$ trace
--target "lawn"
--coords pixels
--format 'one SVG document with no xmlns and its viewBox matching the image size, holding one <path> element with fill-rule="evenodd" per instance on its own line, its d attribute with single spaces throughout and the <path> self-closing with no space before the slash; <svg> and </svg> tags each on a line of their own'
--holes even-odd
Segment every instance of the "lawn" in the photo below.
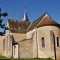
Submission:
<svg viewBox="0 0 60 60">
<path fill-rule="evenodd" d="M 0 58 L 2 60 L 2 59 L 5 60 L 53 60 L 49 58 L 48 59 L 38 58 L 25 58 L 27 59 L 23 58 L 25 59 L 20 59 L 8 58 Z"/>
<path fill-rule="evenodd" d="M 50 58 L 45 59 L 43 58 L 27 58 L 19 59 L 21 58 L 17 59 L 11 58 L 7 58 L 4 56 L 0 56 L 0 60 L 3 60 L 1 59 L 6 60 L 53 60 Z"/>
<path fill-rule="evenodd" d="M 5 60 L 53 60 L 51 59 L 43 59 L 41 58 L 42 59 L 35 58 L 37 59 L 33 58 L 35 59 L 31 58 L 33 59 L 20 59 L 8 58 L 0 58 L 2 60 L 2 59 Z"/>
</svg>

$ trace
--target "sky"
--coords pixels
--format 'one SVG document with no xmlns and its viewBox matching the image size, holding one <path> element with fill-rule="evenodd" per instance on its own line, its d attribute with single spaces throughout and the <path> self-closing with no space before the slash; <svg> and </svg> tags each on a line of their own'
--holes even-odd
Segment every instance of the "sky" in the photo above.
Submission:
<svg viewBox="0 0 60 60">
<path fill-rule="evenodd" d="M 2 10 L 2 12 L 7 12 L 8 14 L 8 16 L 6 17 L 2 17 L 3 20 L 4 18 L 3 23 L 6 24 L 8 18 L 9 19 L 22 20 L 25 9 L 27 12 L 27 16 L 28 14 L 29 21 L 33 22 L 35 20 L 46 12 L 49 14 L 52 19 L 59 23 L 60 23 L 60 0 L 0 0 L 0 6 Z M 25 6 L 26 6 L 26 7 L 25 8 Z"/>
</svg>

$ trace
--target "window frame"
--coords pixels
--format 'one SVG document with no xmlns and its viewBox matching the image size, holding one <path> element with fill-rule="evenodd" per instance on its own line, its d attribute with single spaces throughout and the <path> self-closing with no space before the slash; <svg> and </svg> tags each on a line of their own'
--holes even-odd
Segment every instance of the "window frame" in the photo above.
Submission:
<svg viewBox="0 0 60 60">
<path fill-rule="evenodd" d="M 56 39 L 56 44 L 58 48 L 60 45 L 59 36 L 57 36 Z"/>
<path fill-rule="evenodd" d="M 45 38 L 46 37 L 42 37 L 41 40 L 41 47 L 44 48 L 46 47 Z"/>
</svg>

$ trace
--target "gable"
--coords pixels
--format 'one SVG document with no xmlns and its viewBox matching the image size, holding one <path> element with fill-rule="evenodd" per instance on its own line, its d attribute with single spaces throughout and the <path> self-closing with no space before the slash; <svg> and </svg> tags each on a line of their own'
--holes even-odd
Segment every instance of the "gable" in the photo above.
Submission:
<svg viewBox="0 0 60 60">
<path fill-rule="evenodd" d="M 57 26 L 59 27 L 60 25 L 56 22 L 53 20 L 52 19 L 47 13 L 45 15 L 41 20 L 36 26 L 36 27 L 47 26 L 45 25 Z"/>
<path fill-rule="evenodd" d="M 34 29 L 35 27 L 39 27 L 49 25 L 56 26 L 60 27 L 60 25 L 58 23 L 51 19 L 51 18 L 48 13 L 46 13 L 44 14 L 33 22 L 29 28 L 28 31 Z"/>
<path fill-rule="evenodd" d="M 30 27 L 29 26 L 28 31 L 31 30 L 38 24 L 45 14 L 42 15 L 42 16 L 37 19 L 33 22 L 32 23 Z"/>
</svg>

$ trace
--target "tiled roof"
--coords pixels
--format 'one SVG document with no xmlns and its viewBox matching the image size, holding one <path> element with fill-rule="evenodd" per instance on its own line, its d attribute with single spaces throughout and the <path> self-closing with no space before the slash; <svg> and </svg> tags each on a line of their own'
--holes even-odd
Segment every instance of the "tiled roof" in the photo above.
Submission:
<svg viewBox="0 0 60 60">
<path fill-rule="evenodd" d="M 58 26 L 59 28 L 60 25 L 58 23 L 51 19 L 51 17 L 49 17 L 46 13 L 46 17 L 45 15 L 41 20 L 36 26 L 37 27 L 49 25 L 54 26 Z"/>
<path fill-rule="evenodd" d="M 22 21 L 9 19 L 8 18 L 9 28 L 12 32 L 13 30 L 16 31 L 25 31 L 28 27 L 30 24 L 30 22 L 26 21 Z"/>
<path fill-rule="evenodd" d="M 29 26 L 28 30 L 32 30 L 39 22 L 43 17 L 45 14 L 42 15 L 42 16 L 37 19 L 33 22 L 32 23 L 30 27 Z"/>
<path fill-rule="evenodd" d="M 60 27 L 60 24 L 59 24 L 53 20 L 52 21 L 51 17 L 46 13 L 44 14 L 33 22 L 31 25 L 28 30 L 31 30 L 35 27 L 39 27 L 48 25 L 49 27 L 49 25 L 53 26 L 57 26 Z"/>
</svg>

